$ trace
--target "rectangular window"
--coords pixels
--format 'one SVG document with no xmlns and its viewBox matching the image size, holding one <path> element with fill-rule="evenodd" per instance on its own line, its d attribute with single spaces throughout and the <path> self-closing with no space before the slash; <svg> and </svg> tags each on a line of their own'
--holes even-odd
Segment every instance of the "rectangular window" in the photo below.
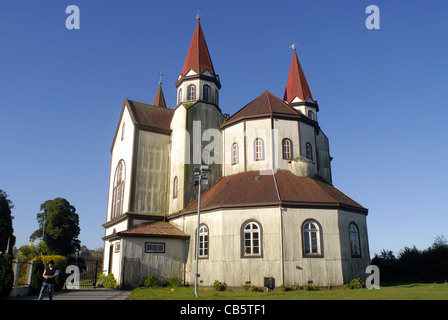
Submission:
<svg viewBox="0 0 448 320">
<path fill-rule="evenodd" d="M 146 242 L 145 245 L 145 252 L 148 253 L 165 253 L 165 243 L 150 242 Z"/>
</svg>

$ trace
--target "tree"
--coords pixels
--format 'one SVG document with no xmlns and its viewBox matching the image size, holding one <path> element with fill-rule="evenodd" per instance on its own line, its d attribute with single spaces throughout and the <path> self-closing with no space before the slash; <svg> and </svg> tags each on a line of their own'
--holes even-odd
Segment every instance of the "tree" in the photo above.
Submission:
<svg viewBox="0 0 448 320">
<path fill-rule="evenodd" d="M 0 251 L 5 253 L 8 246 L 8 240 L 9 242 L 9 246 L 8 253 L 12 254 L 12 250 L 16 240 L 15 236 L 13 234 L 14 231 L 12 222 L 13 218 L 11 209 L 14 207 L 11 200 L 8 199 L 8 195 L 4 191 L 0 189 Z"/>
<path fill-rule="evenodd" d="M 76 208 L 69 203 L 65 198 L 57 198 L 56 199 L 47 201 L 41 205 L 40 210 L 43 212 L 37 213 L 37 218 L 39 225 L 39 229 L 34 232 L 30 237 L 31 242 L 32 241 L 43 237 L 43 240 L 47 246 L 50 253 L 67 256 L 75 252 L 75 250 L 80 248 L 80 241 L 78 238 L 80 232 L 79 221 L 79 217 L 76 212 Z"/>
</svg>

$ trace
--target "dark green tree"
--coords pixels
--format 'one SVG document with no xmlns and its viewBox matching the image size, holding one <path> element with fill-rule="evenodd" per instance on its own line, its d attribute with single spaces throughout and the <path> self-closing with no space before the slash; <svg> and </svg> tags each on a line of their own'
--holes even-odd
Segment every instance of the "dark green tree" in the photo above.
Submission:
<svg viewBox="0 0 448 320">
<path fill-rule="evenodd" d="M 43 212 L 37 213 L 37 218 L 39 225 L 39 229 L 34 232 L 30 237 L 31 242 L 37 239 L 42 239 L 46 244 L 50 253 L 62 255 L 66 256 L 74 253 L 76 249 L 80 250 L 80 241 L 78 238 L 80 232 L 79 221 L 79 216 L 76 212 L 76 208 L 69 203 L 65 198 L 57 198 L 53 200 L 49 200 L 42 204 L 40 210 Z"/>
<path fill-rule="evenodd" d="M 12 255 L 13 249 L 14 244 L 15 246 L 16 239 L 13 233 L 14 231 L 12 222 L 13 218 L 11 209 L 14 207 L 11 200 L 8 199 L 8 195 L 4 191 L 0 189 L 0 251 L 5 253 L 8 246 L 8 239 L 9 241 L 9 248 L 8 253 Z"/>
</svg>

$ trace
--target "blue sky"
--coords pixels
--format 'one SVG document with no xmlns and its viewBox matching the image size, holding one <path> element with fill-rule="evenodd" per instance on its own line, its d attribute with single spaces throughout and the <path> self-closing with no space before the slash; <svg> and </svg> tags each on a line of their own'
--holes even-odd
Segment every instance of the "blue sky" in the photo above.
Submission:
<svg viewBox="0 0 448 320">
<path fill-rule="evenodd" d="M 232 114 L 267 90 L 282 99 L 292 56 L 291 44 L 296 41 L 298 54 L 313 96 L 319 103 L 319 124 L 330 140 L 333 184 L 369 209 L 367 220 L 371 254 L 387 249 L 397 252 L 407 245 L 423 249 L 431 245 L 437 235 L 448 237 L 447 162 L 448 85 L 447 2 L 442 0 L 422 1 L 347 0 L 289 1 L 111 1 L 97 0 L 45 1 L 3 1 L 0 5 L 0 188 L 6 191 L 13 202 L 14 228 L 18 247 L 28 243 L 30 234 L 37 228 L 36 214 L 45 200 L 64 197 L 75 206 L 80 217 L 81 243 L 91 249 L 102 247 L 106 215 L 111 143 L 124 98 L 151 103 L 157 90 L 160 70 L 164 73 L 163 88 L 168 106 L 174 107 L 176 95 L 174 84 L 181 70 L 196 23 L 195 16 L 200 9 L 201 22 L 215 69 L 221 80 L 220 106 L 224 113 Z M 65 8 L 73 3 L 80 8 L 80 30 L 67 30 Z M 372 3 L 380 8 L 380 30 L 367 30 L 365 8 Z"/>
</svg>

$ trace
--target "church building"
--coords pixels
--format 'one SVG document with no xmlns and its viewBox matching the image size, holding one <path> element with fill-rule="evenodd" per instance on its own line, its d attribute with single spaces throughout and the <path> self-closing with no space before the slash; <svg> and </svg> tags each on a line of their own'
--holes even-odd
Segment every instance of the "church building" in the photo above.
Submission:
<svg viewBox="0 0 448 320">
<path fill-rule="evenodd" d="M 171 108 L 166 105 L 161 82 L 152 104 L 125 99 L 112 143 L 109 191 L 104 241 L 104 273 L 113 273 L 120 286 L 138 286 L 145 275 L 153 275 L 163 280 L 174 276 L 191 285 L 195 282 L 196 250 L 198 254 L 199 285 L 210 286 L 217 280 L 235 288 L 247 284 L 263 287 L 265 278 L 273 279 L 276 287 L 309 284 L 319 287 L 339 287 L 355 278 L 366 278 L 365 269 L 370 263 L 366 218 L 368 210 L 337 188 L 332 181 L 329 140 L 318 124 L 319 105 L 312 95 L 294 45 L 291 64 L 283 99 L 266 90 L 230 117 L 220 107 L 220 79 L 214 68 L 199 18 L 181 71 L 176 80 L 177 104 Z M 208 184 L 201 185 L 200 219 L 198 232 L 198 186 L 195 182 L 195 168 L 208 164 Z"/>
</svg>

